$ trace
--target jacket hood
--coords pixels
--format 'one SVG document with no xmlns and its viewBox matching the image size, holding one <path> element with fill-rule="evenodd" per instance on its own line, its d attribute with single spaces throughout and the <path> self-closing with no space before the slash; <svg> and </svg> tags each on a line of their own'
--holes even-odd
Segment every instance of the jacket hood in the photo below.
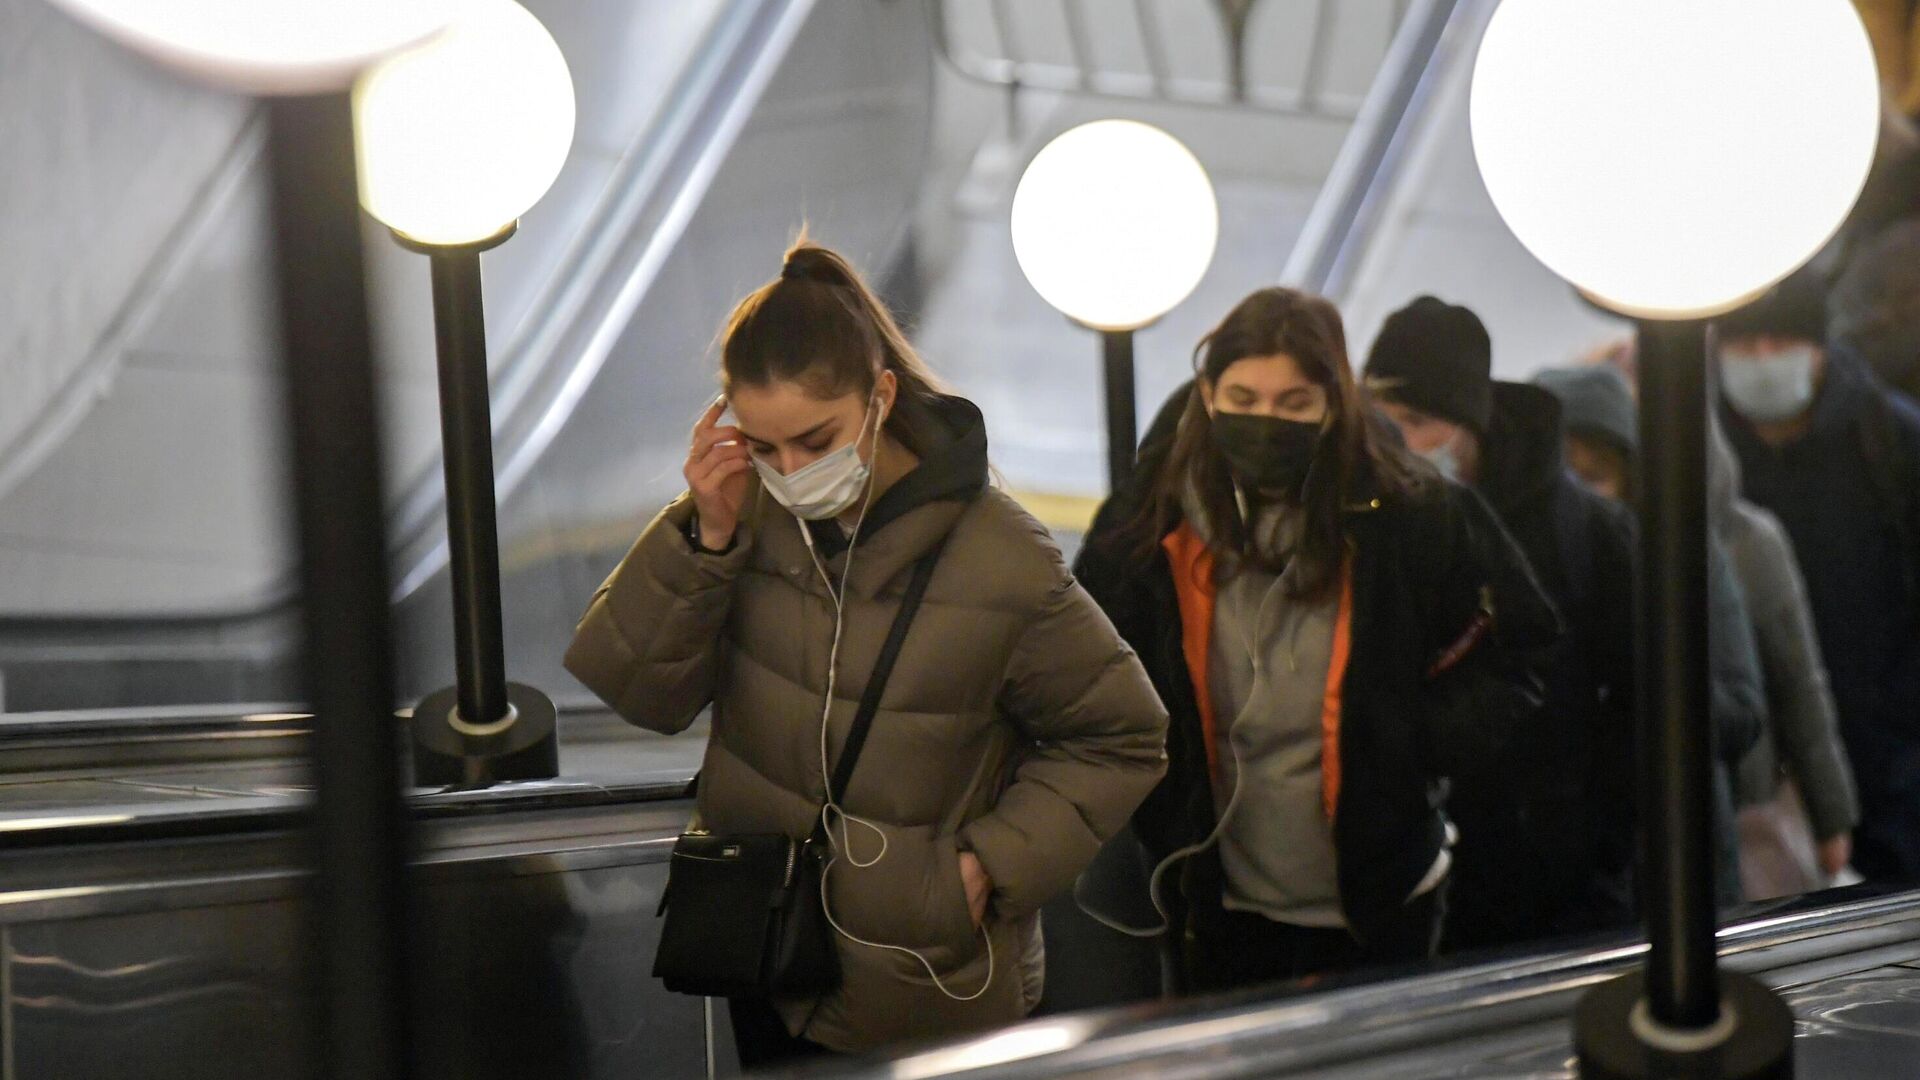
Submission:
<svg viewBox="0 0 1920 1080">
<path fill-rule="evenodd" d="M 974 403 L 960 396 L 940 395 L 924 405 L 926 426 L 933 431 L 929 448 L 916 467 L 892 485 L 870 508 L 860 530 L 863 541 L 913 510 L 932 502 L 947 500 L 967 502 L 986 488 L 989 476 L 988 443 L 983 415 Z M 808 526 L 821 550 L 830 557 L 848 547 L 848 538 L 832 522 L 809 522 Z"/>
<path fill-rule="evenodd" d="M 1710 521 L 1716 530 L 1722 529 L 1732 514 L 1739 495 L 1741 483 L 1741 472 L 1737 456 L 1723 426 L 1716 417 L 1709 413 L 1708 456 L 1708 500 Z"/>
<path fill-rule="evenodd" d="M 1502 517 L 1508 519 L 1548 500 L 1564 474 L 1564 434 L 1561 403 L 1554 394 L 1538 386 L 1498 381 L 1493 386 L 1493 418 L 1483 446 L 1480 475 L 1475 486 Z"/>
</svg>

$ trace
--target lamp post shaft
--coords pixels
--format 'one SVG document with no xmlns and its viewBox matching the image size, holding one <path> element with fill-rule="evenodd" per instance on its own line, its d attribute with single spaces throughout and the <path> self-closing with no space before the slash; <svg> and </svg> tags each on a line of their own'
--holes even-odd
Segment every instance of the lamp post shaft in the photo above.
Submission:
<svg viewBox="0 0 1920 1080">
<path fill-rule="evenodd" d="M 378 416 L 357 207 L 352 117 L 346 95 L 269 102 L 269 165 L 300 572 L 304 687 L 316 720 L 311 737 L 316 790 L 311 836 L 318 871 L 313 882 L 323 1069 L 326 1076 L 394 1080 L 407 1075 L 410 1001 L 405 906 L 406 825 L 393 690 L 386 538 Z"/>
<path fill-rule="evenodd" d="M 470 724 L 488 724 L 505 716 L 509 708 L 505 667 L 487 355 L 479 251 L 463 249 L 433 250 L 431 257 L 455 637 L 457 705 L 461 718 Z"/>
<path fill-rule="evenodd" d="M 1134 330 L 1102 330 L 1108 466 L 1110 491 L 1119 491 L 1132 476 L 1137 446 Z"/>
<path fill-rule="evenodd" d="M 1706 327 L 1700 320 L 1641 324 L 1639 335 L 1642 524 L 1638 586 L 1638 660 L 1643 858 L 1650 949 L 1647 965 L 1647 1000 L 1653 1020 L 1672 1028 L 1692 1029 L 1710 1026 L 1719 1015 L 1721 990 L 1716 970 L 1710 670 L 1708 612 L 1707 386 Z"/>
</svg>

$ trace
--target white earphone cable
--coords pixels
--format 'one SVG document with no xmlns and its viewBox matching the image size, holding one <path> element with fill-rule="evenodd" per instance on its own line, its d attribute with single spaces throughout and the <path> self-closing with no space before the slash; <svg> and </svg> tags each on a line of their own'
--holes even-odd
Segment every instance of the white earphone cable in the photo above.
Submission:
<svg viewBox="0 0 1920 1080">
<path fill-rule="evenodd" d="M 1175 863 L 1203 852 L 1218 843 L 1239 805 L 1242 791 L 1241 768 L 1242 755 L 1233 730 L 1229 729 L 1227 738 L 1228 750 L 1234 765 L 1234 787 L 1212 830 L 1196 844 L 1178 849 L 1156 864 L 1148 878 L 1148 897 L 1160 919 L 1160 926 L 1152 928 L 1130 927 L 1113 920 L 1089 907 L 1083 895 L 1084 873 L 1075 879 L 1072 894 L 1076 906 L 1091 919 L 1114 931 L 1137 938 L 1154 938 L 1166 933 L 1170 930 L 1171 917 L 1160 896 L 1160 884 L 1165 874 Z M 1244 532 L 1251 538 L 1253 527 L 1252 507 L 1240 483 L 1236 479 L 1232 485 L 1236 505 Z M 1252 640 L 1243 632 L 1242 640 L 1257 671 L 1260 663 L 1259 654 Z M 1270 594 L 1262 599 L 1259 610 L 1263 613 Z"/>
<path fill-rule="evenodd" d="M 1219 841 L 1238 807 L 1242 791 L 1239 745 L 1230 729 L 1227 740 L 1229 750 L 1234 762 L 1234 788 L 1214 827 L 1200 842 L 1174 851 L 1157 864 L 1149 876 L 1148 897 L 1160 919 L 1160 925 L 1152 928 L 1131 927 L 1112 919 L 1090 908 L 1083 895 L 1084 873 L 1075 879 L 1072 894 L 1076 905 L 1085 915 L 1109 929 L 1135 938 L 1155 938 L 1167 933 L 1171 926 L 1171 916 L 1161 899 L 1160 886 L 1164 875 L 1175 863 L 1203 852 Z"/>
<path fill-rule="evenodd" d="M 846 563 L 837 589 L 816 549 L 807 523 L 796 518 L 807 550 L 835 608 L 835 624 L 829 656 L 825 702 L 821 719 L 819 745 L 822 781 L 825 796 L 819 817 L 833 849 L 822 872 L 820 889 L 823 912 L 835 932 L 858 945 L 911 955 L 926 971 L 935 988 L 951 1000 L 966 1003 L 982 997 L 993 982 L 996 965 L 991 935 L 983 925 L 979 929 L 986 942 L 987 976 L 978 990 L 962 997 L 948 989 L 931 963 L 920 952 L 901 946 L 862 939 L 843 928 L 832 912 L 826 884 L 843 851 L 849 864 L 860 870 L 876 866 L 888 852 L 888 837 L 878 825 L 842 809 L 833 790 L 829 742 L 829 727 L 837 683 L 838 657 L 844 629 L 845 595 L 850 581 L 857 542 L 872 502 L 877 480 L 880 421 L 874 425 L 874 440 L 867 486 L 860 513 L 849 536 Z M 848 823 L 864 826 L 880 839 L 879 849 L 870 860 L 861 861 L 853 851 Z M 833 820 L 837 817 L 841 823 L 837 843 L 834 836 Z"/>
</svg>

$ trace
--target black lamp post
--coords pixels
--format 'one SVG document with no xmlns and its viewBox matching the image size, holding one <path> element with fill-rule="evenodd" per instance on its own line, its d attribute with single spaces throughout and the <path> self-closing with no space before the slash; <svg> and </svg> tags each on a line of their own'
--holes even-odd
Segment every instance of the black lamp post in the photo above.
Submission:
<svg viewBox="0 0 1920 1080">
<path fill-rule="evenodd" d="M 1783 1001 L 1762 983 L 1717 964 L 1708 605 L 1707 433 L 1710 373 L 1706 320 L 1745 303 L 1813 257 L 1844 220 L 1873 160 L 1879 125 L 1879 89 L 1871 45 L 1856 12 L 1846 4 L 1755 5 L 1732 0 L 1503 0 L 1487 21 L 1472 78 L 1469 117 L 1474 156 L 1487 193 L 1514 235 L 1536 258 L 1608 310 L 1639 318 L 1641 538 L 1636 580 L 1640 838 L 1648 948 L 1644 969 L 1591 989 L 1577 1006 L 1573 1032 L 1582 1077 L 1592 1080 L 1784 1078 L 1793 1072 L 1793 1018 Z M 1818 86 L 1748 79 L 1748 72 L 1780 67 L 1822 71 Z M 1635 73 L 1628 81 L 1587 79 L 1594 56 Z M 1785 148 L 1795 167 L 1754 170 L 1753 161 L 1780 161 Z"/>
<path fill-rule="evenodd" d="M 546 192 L 568 156 L 574 124 L 574 92 L 563 55 L 540 22 L 513 0 L 467 0 L 451 28 L 432 42 L 387 60 L 361 78 L 354 97 L 361 142 L 362 202 L 407 249 L 426 255 L 431 263 L 455 644 L 455 684 L 427 696 L 412 713 L 414 777 L 422 785 L 484 786 L 499 781 L 552 778 L 559 772 L 556 710 L 545 693 L 506 678 L 481 256 L 515 235 L 518 218 Z"/>
<path fill-rule="evenodd" d="M 1575 1017 L 1575 1039 L 1585 1080 L 1790 1078 L 1794 1021 L 1785 1003 L 1764 984 L 1717 967 L 1713 775 L 1710 690 L 1707 452 L 1708 364 L 1704 321 L 1642 322 L 1639 333 L 1641 531 L 1636 596 L 1642 898 L 1650 946 L 1644 969 L 1597 987 L 1581 1000 Z"/>
<path fill-rule="evenodd" d="M 413 711 L 414 780 L 423 785 L 483 786 L 497 781 L 543 779 L 558 776 L 557 713 L 550 699 L 535 687 L 507 681 L 506 673 L 493 463 L 490 397 L 480 262 L 480 254 L 512 237 L 515 225 L 485 240 L 465 245 L 426 245 L 395 232 L 402 245 L 429 256 L 431 262 L 454 626 L 456 683 L 425 698 Z"/>
<path fill-rule="evenodd" d="M 59 0 L 75 17 L 154 60 L 201 82 L 266 99 L 267 155 L 285 403 L 291 455 L 289 472 L 301 595 L 303 689 L 314 718 L 312 764 L 315 795 L 307 841 L 314 868 L 309 898 L 316 1066 L 322 1075 L 360 1080 L 399 1080 L 411 1074 L 412 995 L 405 873 L 409 836 L 395 724 L 381 440 L 355 185 L 355 136 L 347 87 L 367 64 L 437 33 L 446 21 L 437 5 L 408 0 L 342 6 L 305 0 L 258 0 L 225 6 L 216 17 L 146 0 Z"/>
<path fill-rule="evenodd" d="M 392 720 L 393 686 L 384 499 L 374 371 L 354 189 L 351 111 L 344 93 L 272 101 L 269 105 L 269 167 L 274 198 L 275 248 L 302 592 L 303 683 L 314 718 L 313 753 L 316 810 L 311 832 L 318 873 L 313 882 L 322 1065 L 329 1076 L 395 1080 L 408 1075 L 412 1003 L 405 880 L 407 829 L 397 732 Z"/>
<path fill-rule="evenodd" d="M 1119 492 L 1132 478 L 1138 442 L 1134 340 L 1134 329 L 1100 331 L 1102 337 L 1109 490 Z"/>
</svg>

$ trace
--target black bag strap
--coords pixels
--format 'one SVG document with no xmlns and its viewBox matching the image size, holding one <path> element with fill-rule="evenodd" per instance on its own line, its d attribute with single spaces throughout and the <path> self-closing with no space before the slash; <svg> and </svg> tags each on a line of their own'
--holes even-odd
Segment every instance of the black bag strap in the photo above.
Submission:
<svg viewBox="0 0 1920 1080">
<path fill-rule="evenodd" d="M 831 789 L 835 798 L 844 797 L 878 709 L 883 692 L 945 545 L 944 539 L 916 563 L 888 635 L 883 644 L 860 702 L 846 743 L 834 770 Z"/>
</svg>

